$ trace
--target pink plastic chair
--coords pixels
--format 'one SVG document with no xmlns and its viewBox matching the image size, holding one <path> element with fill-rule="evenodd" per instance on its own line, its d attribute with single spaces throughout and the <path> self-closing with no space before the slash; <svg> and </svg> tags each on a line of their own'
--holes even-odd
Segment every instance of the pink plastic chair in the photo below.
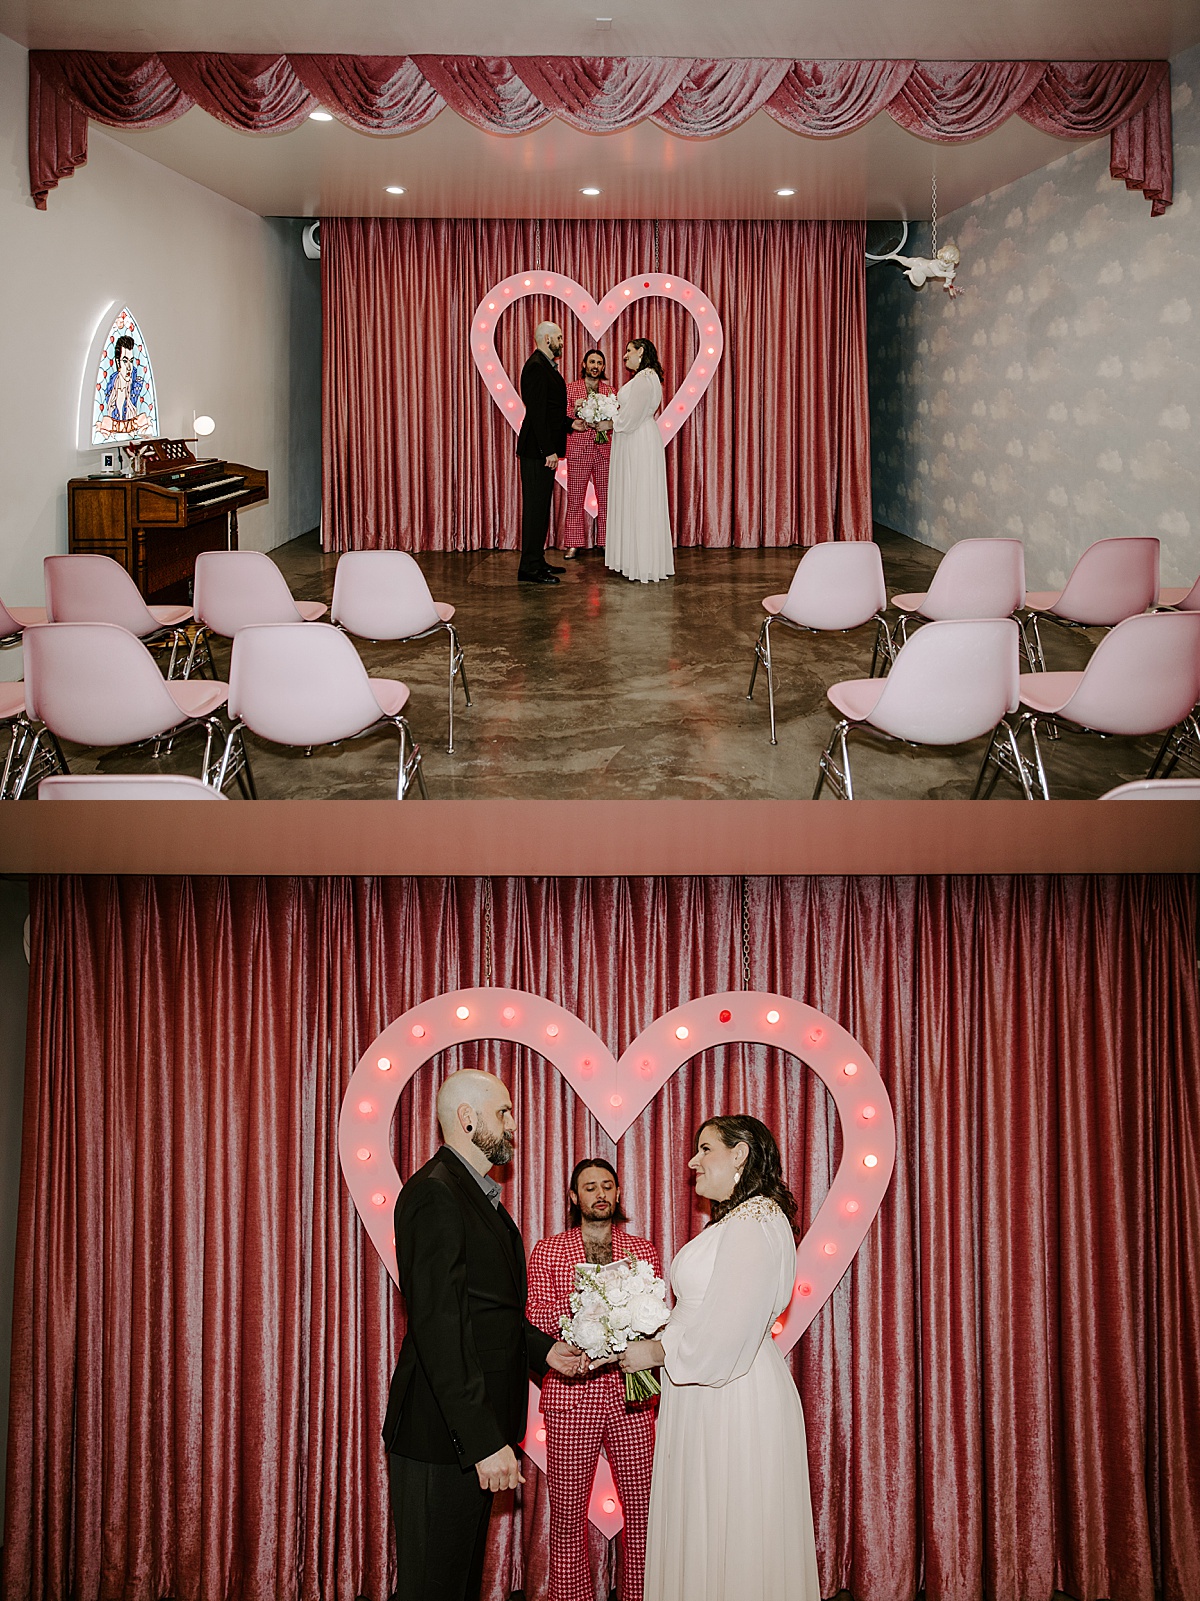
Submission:
<svg viewBox="0 0 1200 1601">
<path fill-rule="evenodd" d="M 881 554 L 878 545 L 864 541 L 822 543 L 814 546 L 800 559 L 787 594 L 767 596 L 762 602 L 766 614 L 756 642 L 747 698 L 752 699 L 759 664 L 765 668 L 768 686 L 771 743 L 777 745 L 771 635 L 771 626 L 777 622 L 802 633 L 848 632 L 873 621 L 877 624 L 870 672 L 873 678 L 878 663 L 891 663 L 892 643 L 884 616 L 886 595 Z"/>
<path fill-rule="evenodd" d="M 927 591 L 895 595 L 892 602 L 901 614 L 897 630 L 901 643 L 906 642 L 909 617 L 923 621 L 980 618 L 1003 618 L 1015 615 L 1025 605 L 1024 549 L 1020 540 L 995 538 L 964 539 L 951 546 L 939 564 Z"/>
<path fill-rule="evenodd" d="M 913 745 L 952 746 L 991 734 L 990 750 L 1004 736 L 1015 759 L 1015 736 L 1007 717 L 1018 709 L 1019 633 L 1015 619 L 974 619 L 931 622 L 919 630 L 898 653 L 889 676 L 836 683 L 826 693 L 840 716 L 822 756 L 813 798 L 818 799 L 826 780 L 841 798 L 854 799 L 847 736 L 852 729 L 866 729 Z M 840 763 L 834 757 L 835 746 L 840 747 Z"/>
<path fill-rule="evenodd" d="M 1018 690 L 1024 710 L 1018 728 L 1018 753 L 1024 782 L 1045 800 L 1051 798 L 1037 732 L 1039 721 L 1067 722 L 1084 731 L 1136 738 L 1169 730 L 1167 739 L 1148 776 L 1153 778 L 1174 733 L 1183 728 L 1198 732 L 1193 708 L 1200 697 L 1200 614 L 1150 613 L 1124 619 L 1105 636 L 1082 671 L 1022 673 Z M 1032 757 L 1020 752 L 1020 734 L 1028 729 Z M 998 771 L 993 773 L 989 789 L 994 786 Z"/>
<path fill-rule="evenodd" d="M 1045 662 L 1039 630 L 1039 618 L 1045 618 L 1070 628 L 1111 627 L 1154 606 L 1157 597 L 1160 544 L 1158 538 L 1138 536 L 1102 539 L 1089 546 L 1080 557 L 1061 592 L 1027 592 L 1025 599 L 1025 612 L 1029 625 L 1026 633 L 1031 665 L 1036 671 L 1045 671 Z"/>
<path fill-rule="evenodd" d="M 78 554 L 46 557 L 44 563 L 47 621 L 54 623 L 109 623 L 125 629 L 151 648 L 170 648 L 167 677 L 174 678 L 182 657 L 183 677 L 187 677 L 191 666 L 188 626 L 192 620 L 192 608 L 178 605 L 148 605 L 125 569 L 116 561 L 100 554 Z"/>
<path fill-rule="evenodd" d="M 358 737 L 387 724 L 396 728 L 399 738 L 397 799 L 403 799 L 415 778 L 423 798 L 427 795 L 419 748 L 402 713 L 410 694 L 402 682 L 369 677 L 350 639 L 329 623 L 245 627 L 234 637 L 228 709 L 235 720 L 229 741 L 244 727 L 266 741 L 306 749 Z"/>
<path fill-rule="evenodd" d="M 24 628 L 47 621 L 46 611 L 42 608 L 8 608 L 0 600 L 0 649 L 19 645 Z"/>
<path fill-rule="evenodd" d="M 145 646 L 126 630 L 110 623 L 50 624 L 29 628 L 24 635 L 26 715 L 31 725 L 42 725 L 31 739 L 13 795 L 18 799 L 28 789 L 39 750 L 55 772 L 69 772 L 59 740 L 87 746 L 121 747 L 170 740 L 190 728 L 203 727 L 206 737 L 201 777 L 211 783 L 215 777 L 214 748 L 222 744 L 221 784 L 236 776 L 245 794 L 253 798 L 253 782 L 240 740 L 228 735 L 221 713 L 229 694 L 226 683 L 191 680 L 164 680 Z"/>
<path fill-rule="evenodd" d="M 204 801 L 224 801 L 228 798 L 201 780 L 183 775 L 123 775 L 92 774 L 88 775 L 58 775 L 42 779 L 38 789 L 38 800 L 87 801 L 91 800 Z"/>
<path fill-rule="evenodd" d="M 448 753 L 454 753 L 454 685 L 456 674 L 460 676 L 466 707 L 472 706 L 462 650 L 454 623 L 455 607 L 447 603 L 434 601 L 416 560 L 406 552 L 389 550 L 347 552 L 340 557 L 336 568 L 330 620 L 348 633 L 373 641 L 415 641 L 445 631 L 449 644 L 448 716 L 449 722 Z"/>
<path fill-rule="evenodd" d="M 1179 800 L 1200 802 L 1200 779 L 1163 779 L 1155 780 L 1143 779 L 1122 784 L 1099 798 L 1106 801 L 1117 800 Z"/>
<path fill-rule="evenodd" d="M 1158 604 L 1160 608 L 1189 612 L 1200 612 L 1200 577 L 1189 589 L 1182 587 L 1166 587 L 1159 589 Z"/>
<path fill-rule="evenodd" d="M 213 634 L 232 639 L 244 627 L 272 624 L 291 624 L 316 621 L 328 611 L 324 603 L 294 599 L 278 566 L 264 553 L 252 551 L 212 551 L 201 553 L 196 559 L 193 604 L 196 618 L 200 625 L 193 648 L 193 656 L 202 644 L 207 653 L 210 669 L 215 675 L 208 636 Z"/>
</svg>

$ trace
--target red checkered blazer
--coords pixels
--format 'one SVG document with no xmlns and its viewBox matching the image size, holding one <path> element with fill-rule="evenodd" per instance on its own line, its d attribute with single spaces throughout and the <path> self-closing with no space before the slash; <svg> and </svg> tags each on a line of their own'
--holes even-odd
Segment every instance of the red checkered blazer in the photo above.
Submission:
<svg viewBox="0 0 1200 1601">
<path fill-rule="evenodd" d="M 527 1317 L 538 1329 L 557 1338 L 561 1338 L 560 1319 L 570 1313 L 569 1296 L 575 1285 L 575 1266 L 586 1261 L 582 1231 L 577 1227 L 538 1242 L 529 1255 Z M 624 1396 L 623 1375 L 612 1368 L 606 1368 L 583 1381 L 565 1381 L 552 1371 L 548 1371 L 542 1381 L 542 1410 L 560 1410 L 583 1401 L 598 1385 L 619 1386 Z M 651 1264 L 657 1276 L 663 1277 L 660 1254 L 651 1241 L 632 1234 L 615 1223 L 612 1234 L 613 1260 L 632 1255 Z"/>
</svg>

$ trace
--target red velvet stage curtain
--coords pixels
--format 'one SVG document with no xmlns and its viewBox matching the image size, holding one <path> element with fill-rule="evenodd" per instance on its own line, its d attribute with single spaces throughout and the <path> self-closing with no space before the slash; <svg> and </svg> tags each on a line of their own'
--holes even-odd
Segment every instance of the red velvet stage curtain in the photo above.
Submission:
<svg viewBox="0 0 1200 1601">
<path fill-rule="evenodd" d="M 87 51 L 33 51 L 30 56 L 30 178 L 36 205 L 44 210 L 48 191 L 86 159 L 86 117 L 124 127 L 157 127 L 197 105 L 235 128 L 259 132 L 292 129 L 319 105 L 363 132 L 412 132 L 447 107 L 486 132 L 510 135 L 528 132 L 556 117 L 584 133 L 612 133 L 646 118 L 680 137 L 709 137 L 727 133 L 761 110 L 798 135 L 829 137 L 852 131 L 884 111 L 913 133 L 941 142 L 976 138 L 1015 114 L 1062 138 L 1112 133 L 1111 174 L 1147 195 L 1157 216 L 1172 202 L 1172 155 L 1169 65 L 1164 61 L 1087 62 L 815 61 L 698 58 L 254 55 L 212 53 L 122 54 Z M 71 104 L 77 123 L 70 142 L 64 142 L 57 99 Z"/>
<path fill-rule="evenodd" d="M 743 983 L 743 927 L 749 984 L 806 998 L 851 1028 L 879 1063 L 896 1109 L 899 1160 L 887 1201 L 851 1271 L 792 1357 L 807 1415 L 822 1594 L 848 1589 L 861 1601 L 1046 1601 L 1057 1588 L 1085 1601 L 1193 1601 L 1200 1590 L 1200 1098 L 1194 883 L 1181 878 L 972 879 L 296 880 L 42 880 L 34 884 L 30 1029 L 18 1246 L 4 1571 L 7 1600 L 387 1601 L 392 1577 L 385 1469 L 379 1431 L 403 1310 L 348 1201 L 335 1154 L 338 1104 L 357 1057 L 384 1023 L 431 992 L 489 981 L 535 989 L 574 1009 L 618 1051 L 659 1012 L 685 999 Z M 529 1243 L 565 1225 L 564 1179 L 580 1154 L 616 1156 L 631 1218 L 670 1255 L 700 1224 L 683 1168 L 696 1124 L 713 1111 L 745 1106 L 775 1126 L 805 1220 L 822 1200 L 839 1148 L 829 1097 L 798 1063 L 749 1046 L 698 1058 L 681 1070 L 615 1151 L 551 1066 L 534 1054 L 493 1045 L 423 1068 L 404 1093 L 395 1127 L 397 1164 L 407 1176 L 434 1148 L 434 1091 L 443 1071 L 471 1062 L 499 1068 L 513 1087 L 522 1136 L 505 1196 Z M 545 1597 L 545 1484 L 530 1466 L 520 1506 L 500 1505 L 493 1520 L 487 1599 Z"/>
<path fill-rule="evenodd" d="M 707 395 L 666 452 L 671 521 L 676 545 L 745 548 L 871 537 L 869 423 L 866 368 L 864 224 L 840 222 L 427 220 L 330 219 L 322 224 L 324 541 L 327 549 L 396 548 L 415 550 L 518 549 L 520 505 L 514 434 L 489 397 L 467 348 L 470 319 L 481 298 L 503 277 L 534 265 L 570 276 L 598 295 L 638 271 L 667 271 L 693 281 L 711 297 L 725 325 L 725 355 Z M 623 314 L 601 341 L 612 377 L 626 378 L 619 361 L 630 336 L 649 335 L 662 355 L 668 397 L 681 381 L 696 352 L 692 319 L 674 302 L 650 300 Z M 539 321 L 551 317 L 565 328 L 564 372 L 572 378 L 591 339 L 562 302 L 534 296 L 518 302 L 499 323 L 499 356 L 515 381 Z"/>
</svg>

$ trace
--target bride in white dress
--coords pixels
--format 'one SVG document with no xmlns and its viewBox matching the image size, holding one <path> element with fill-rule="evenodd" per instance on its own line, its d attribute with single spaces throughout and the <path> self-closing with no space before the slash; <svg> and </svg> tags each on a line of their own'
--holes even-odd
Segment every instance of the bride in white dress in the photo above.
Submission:
<svg viewBox="0 0 1200 1601">
<path fill-rule="evenodd" d="M 791 1298 L 795 1272 L 794 1201 L 783 1181 L 777 1144 L 766 1126 L 750 1116 L 714 1117 L 700 1129 L 691 1163 L 697 1195 L 712 1201 L 712 1222 L 674 1257 L 670 1278 L 677 1304 L 658 1340 L 631 1342 L 620 1363 L 627 1372 L 661 1365 L 662 1391 L 653 1467 L 643 1601 L 820 1601 L 803 1413 L 791 1374 L 771 1337 L 772 1326 Z"/>
<path fill-rule="evenodd" d="M 619 412 L 614 424 L 608 484 L 605 565 L 633 580 L 650 583 L 674 574 L 672 539 L 667 498 L 664 443 L 654 417 L 662 402 L 662 367 L 652 341 L 636 337 L 627 345 L 623 363 L 632 376 L 619 392 Z"/>
</svg>

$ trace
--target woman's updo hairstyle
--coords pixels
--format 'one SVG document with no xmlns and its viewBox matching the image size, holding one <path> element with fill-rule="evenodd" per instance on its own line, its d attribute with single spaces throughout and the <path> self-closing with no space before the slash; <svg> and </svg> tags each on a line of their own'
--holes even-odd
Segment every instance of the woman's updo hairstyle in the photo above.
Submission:
<svg viewBox="0 0 1200 1601">
<path fill-rule="evenodd" d="M 726 1147 L 732 1149 L 742 1142 L 747 1146 L 748 1155 L 732 1194 L 726 1200 L 712 1203 L 711 1216 L 714 1223 L 745 1201 L 760 1196 L 775 1203 L 783 1213 L 794 1233 L 797 1203 L 784 1181 L 778 1145 L 770 1129 L 758 1119 L 743 1113 L 708 1117 L 697 1131 L 695 1144 L 698 1149 L 700 1135 L 706 1127 L 713 1129 Z"/>
</svg>

